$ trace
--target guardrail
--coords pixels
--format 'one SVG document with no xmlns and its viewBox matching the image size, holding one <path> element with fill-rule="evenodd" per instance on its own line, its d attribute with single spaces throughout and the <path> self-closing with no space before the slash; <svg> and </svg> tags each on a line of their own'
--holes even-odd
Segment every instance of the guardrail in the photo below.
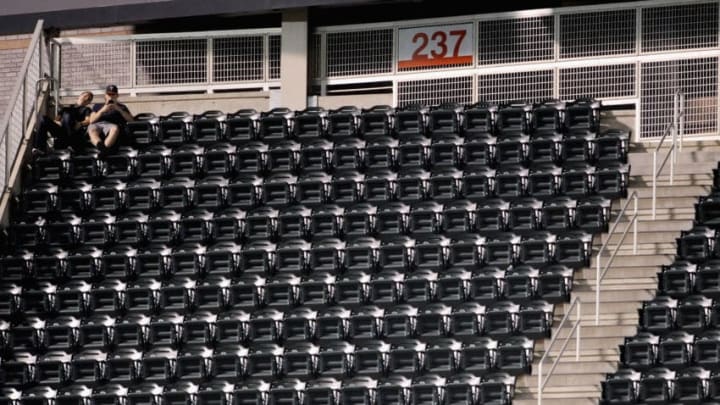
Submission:
<svg viewBox="0 0 720 405">
<path fill-rule="evenodd" d="M 595 326 L 599 325 L 599 316 L 600 300 L 601 282 L 604 278 L 610 266 L 614 260 L 629 231 L 631 224 L 633 227 L 633 254 L 637 254 L 637 234 L 638 212 L 638 196 L 637 191 L 633 191 L 626 201 L 609 232 L 605 241 L 596 255 L 596 283 L 595 312 Z M 617 243 L 609 259 L 601 270 L 601 259 L 603 254 L 607 248 L 611 238 L 614 234 L 616 229 L 624 215 L 631 201 L 634 202 L 634 211 L 630 221 L 625 228 L 620 239 Z"/>
<path fill-rule="evenodd" d="M 575 321 L 567 336 L 564 338 L 564 342 L 561 347 L 544 379 L 543 378 L 543 364 L 550 355 L 551 349 L 558 339 L 558 335 L 553 336 L 543 355 L 538 364 L 538 391 L 537 393 L 538 405 L 542 405 L 542 395 L 544 388 L 549 380 L 555 369 L 571 338 L 575 334 L 576 343 L 575 352 L 575 361 L 579 361 L 580 346 L 581 310 L 581 301 L 579 297 L 575 297 L 558 326 L 557 331 L 561 330 L 575 308 L 577 312 Z"/>
<path fill-rule="evenodd" d="M 677 163 L 677 150 L 682 150 L 682 146 L 684 134 L 685 99 L 684 92 L 676 91 L 674 95 L 673 104 L 673 121 L 667 125 L 653 153 L 652 199 L 652 220 L 656 219 L 657 181 L 670 156 L 670 185 L 673 185 L 675 166 Z M 658 153 L 669 133 L 672 133 L 672 143 L 661 163 L 658 168 Z"/>
<path fill-rule="evenodd" d="M 49 70 L 49 63 L 46 51 L 43 30 L 43 20 L 39 20 L 36 25 L 26 53 L 8 100 L 7 107 L 0 121 L 0 155 L 4 159 L 0 169 L 2 173 L 0 177 L 0 188 L 6 193 L 11 186 L 10 175 L 28 126 L 36 116 L 36 112 L 38 105 L 39 83 L 44 80 Z"/>
<path fill-rule="evenodd" d="M 54 64 L 59 78 L 61 95 L 77 94 L 85 90 L 102 90 L 107 83 L 115 83 L 122 92 L 128 92 L 133 95 L 138 93 L 203 92 L 211 93 L 217 90 L 248 89 L 267 89 L 280 86 L 281 32 L 279 28 L 194 32 L 178 33 L 56 38 L 52 40 Z"/>
</svg>

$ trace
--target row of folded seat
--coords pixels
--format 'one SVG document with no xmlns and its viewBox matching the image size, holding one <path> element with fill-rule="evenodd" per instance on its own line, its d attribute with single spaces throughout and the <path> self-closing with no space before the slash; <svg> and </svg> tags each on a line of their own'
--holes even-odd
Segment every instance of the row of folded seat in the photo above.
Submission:
<svg viewBox="0 0 720 405">
<path fill-rule="evenodd" d="M 450 339 L 440 339 L 429 345 L 414 339 L 400 340 L 396 343 L 370 342 L 363 344 L 336 343 L 317 346 L 310 343 L 289 344 L 284 347 L 274 344 L 257 344 L 250 349 L 237 345 L 226 345 L 214 349 L 200 346 L 177 350 L 167 347 L 158 347 L 145 351 L 129 348 L 118 349 L 110 353 L 95 349 L 87 349 L 74 354 L 58 350 L 36 355 L 21 351 L 9 360 L 6 369 L 11 378 L 8 386 L 25 387 L 38 383 L 56 388 L 76 382 L 94 385 L 107 381 L 116 383 L 157 382 L 178 380 L 200 382 L 221 378 L 237 381 L 258 378 L 298 378 L 305 381 L 317 378 L 337 378 L 359 376 L 378 378 L 394 375 L 417 377 L 429 374 L 447 377 L 457 373 L 471 373 L 479 377 L 498 372 L 517 374 L 529 369 L 528 362 L 532 340 L 525 338 L 515 338 L 502 343 L 490 339 L 469 345 Z"/>
<path fill-rule="evenodd" d="M 463 311 L 477 310 L 479 315 L 485 311 L 482 306 L 463 306 L 464 303 L 485 304 L 513 313 L 530 308 L 553 308 L 547 301 L 559 301 L 566 298 L 571 274 L 561 267 L 550 269 L 540 277 L 537 269 L 525 269 L 494 278 L 494 274 L 486 272 L 473 275 L 465 274 L 454 274 L 435 280 L 419 277 L 395 280 L 381 277 L 371 278 L 365 274 L 354 274 L 337 280 L 328 276 L 323 280 L 308 278 L 301 281 L 291 277 L 277 278 L 275 283 L 261 284 L 268 281 L 260 277 L 240 279 L 258 284 L 230 284 L 227 278 L 212 278 L 202 282 L 196 282 L 185 277 L 165 282 L 145 278 L 126 283 L 118 280 L 110 280 L 94 284 L 78 281 L 59 285 L 43 282 L 32 288 L 23 288 L 16 286 L 4 286 L 0 292 L 6 301 L 1 308 L 0 318 L 15 323 L 22 322 L 22 316 L 38 316 L 49 319 L 58 316 L 82 316 L 109 314 L 117 317 L 129 313 L 150 315 L 173 310 L 185 312 L 243 310 L 253 314 L 264 309 L 289 311 L 297 307 L 297 312 L 323 310 L 335 313 L 339 310 L 373 304 L 395 310 L 397 305 L 405 305 L 409 313 L 418 313 L 411 305 L 427 305 L 428 316 L 445 317 L 452 311 L 450 305 L 459 305 Z M 507 302 L 502 299 L 513 299 L 513 303 Z M 217 286 L 218 281 L 226 285 Z"/>
<path fill-rule="evenodd" d="M 436 374 L 410 378 L 401 375 L 377 378 L 363 376 L 344 379 L 322 378 L 306 382 L 295 378 L 273 379 L 251 379 L 240 382 L 219 378 L 203 383 L 184 381 L 170 384 L 166 382 L 108 383 L 93 387 L 80 383 L 54 389 L 45 385 L 23 389 L 3 388 L 4 397 L 0 397 L 0 405 L 33 404 L 40 405 L 63 404 L 114 405 L 118 403 L 133 405 L 151 404 L 166 405 L 264 405 L 273 404 L 322 405 L 381 405 L 386 404 L 411 405 L 428 405 L 440 403 L 450 405 L 510 404 L 514 390 L 515 378 L 501 372 L 481 378 L 465 372 L 445 378 Z"/>
<path fill-rule="evenodd" d="M 501 171 L 458 171 L 434 173 L 411 171 L 396 174 L 382 171 L 366 174 L 350 173 L 334 176 L 318 173 L 297 178 L 291 175 L 276 175 L 264 180 L 254 175 L 232 183 L 218 176 L 196 181 L 185 176 L 166 180 L 140 179 L 127 183 L 121 180 L 107 180 L 95 185 L 85 182 L 74 182 L 61 186 L 40 182 L 26 188 L 19 198 L 16 213 L 22 214 L 29 210 L 31 214 L 47 214 L 59 211 L 72 212 L 80 214 L 95 211 L 120 211 L 125 209 L 150 211 L 164 207 L 185 210 L 196 207 L 217 210 L 229 207 L 248 209 L 260 206 L 285 207 L 292 205 L 306 205 L 312 207 L 330 204 L 337 204 L 345 207 L 359 203 L 382 204 L 398 201 L 410 204 L 431 200 L 442 203 L 466 199 L 480 204 L 491 198 L 516 200 L 528 197 L 543 200 L 565 197 L 580 199 L 592 196 L 599 196 L 612 199 L 626 196 L 629 171 L 613 168 L 596 170 L 592 167 L 571 168 L 531 171 L 521 168 L 514 168 Z"/>
<path fill-rule="evenodd" d="M 584 164 L 605 166 L 625 163 L 627 147 L 623 144 L 614 148 L 594 146 L 586 141 L 534 141 L 530 142 L 510 141 L 493 144 L 465 140 L 457 135 L 452 138 L 433 143 L 410 141 L 400 144 L 395 140 L 377 141 L 372 143 L 356 140 L 352 142 L 337 143 L 321 140 L 305 145 L 287 142 L 270 147 L 259 141 L 236 147 L 227 143 L 219 143 L 204 147 L 188 144 L 172 148 L 156 145 L 139 151 L 132 147 L 123 146 L 111 155 L 101 158 L 91 150 L 79 153 L 61 150 L 36 158 L 33 164 L 33 179 L 42 181 L 93 180 L 105 178 L 166 177 L 185 175 L 200 177 L 211 175 L 234 177 L 242 175 L 267 175 L 286 172 L 297 174 L 313 172 L 335 173 L 348 170 L 365 172 L 380 169 L 395 171 L 406 169 L 461 169 L 494 168 L 516 165 L 526 166 Z"/>
<path fill-rule="evenodd" d="M 682 232 L 677 239 L 677 256 L 672 264 L 662 266 L 658 275 L 657 297 L 644 302 L 639 310 L 638 332 L 633 337 L 627 337 L 620 347 L 620 370 L 607 376 L 603 384 L 603 398 L 601 403 L 605 405 L 624 405 L 644 403 L 661 404 L 705 404 L 720 400 L 720 306 L 720 260 L 719 230 L 720 218 L 720 202 L 719 198 L 720 172 L 716 169 L 714 173 L 714 188 L 709 196 L 700 197 L 695 206 L 695 219 L 692 229 Z"/>
<path fill-rule="evenodd" d="M 516 264 L 543 265 L 557 263 L 575 267 L 587 266 L 592 249 L 592 235 L 582 232 L 569 232 L 558 235 L 541 231 L 522 236 L 507 233 L 486 237 L 476 235 L 451 239 L 443 236 L 415 239 L 405 236 L 388 237 L 383 241 L 373 238 L 360 238 L 344 241 L 334 238 L 310 242 L 300 239 L 289 239 L 276 243 L 265 240 L 255 240 L 241 245 L 234 242 L 221 242 L 207 247 L 197 242 L 178 244 L 173 222 L 151 222 L 147 224 L 128 222 L 121 232 L 115 232 L 105 223 L 93 234 L 75 233 L 72 225 L 60 223 L 48 233 L 58 232 L 56 238 L 48 239 L 42 236 L 43 228 L 33 228 L 22 234 L 21 245 L 14 249 L 0 262 L 0 268 L 8 280 L 22 279 L 56 268 L 62 259 L 83 271 L 86 266 L 95 265 L 93 260 L 98 254 L 131 255 L 138 260 L 151 256 L 147 253 L 154 252 L 156 257 L 181 257 L 226 258 L 223 263 L 208 263 L 211 271 L 225 265 L 227 273 L 263 273 L 272 274 L 277 271 L 296 272 L 328 271 L 338 274 L 353 270 L 369 271 L 394 270 L 409 272 L 419 269 L 439 270 L 453 268 L 477 268 L 486 265 L 506 266 Z M 52 242 L 48 249 L 33 242 Z M 82 246 L 79 250 L 68 251 L 62 248 L 76 248 Z"/>
<path fill-rule="evenodd" d="M 594 139 L 600 137 L 600 103 L 592 100 L 580 100 L 571 103 L 552 101 L 537 105 L 528 104 L 496 105 L 481 103 L 466 107 L 456 104 L 444 104 L 430 108 L 416 105 L 398 109 L 382 105 L 363 110 L 350 106 L 328 111 L 322 108 L 315 107 L 300 111 L 293 111 L 287 108 L 278 108 L 261 113 L 251 109 L 240 110 L 235 113 L 227 114 L 220 111 L 208 111 L 199 115 L 192 115 L 186 112 L 175 112 L 165 116 L 158 117 L 151 113 L 138 114 L 129 126 L 129 136 L 133 143 L 140 145 L 162 144 L 172 146 L 195 142 L 205 146 L 222 140 L 237 144 L 258 140 L 269 143 L 291 140 L 306 142 L 322 138 L 338 141 L 350 138 L 357 138 L 371 141 L 381 137 L 390 137 L 402 139 L 415 136 L 440 136 L 448 134 L 461 134 L 467 138 L 488 139 L 515 139 L 525 137 L 552 139 L 556 136 Z M 614 132 L 614 136 L 626 142 L 627 134 Z"/>
<path fill-rule="evenodd" d="M 458 300 L 494 301 L 504 297 L 515 300 L 525 300 L 540 297 L 549 300 L 566 300 L 572 283 L 573 267 L 555 264 L 536 267 L 527 265 L 471 267 L 453 267 L 438 274 L 431 268 L 417 268 L 410 272 L 405 269 L 388 269 L 375 273 L 375 269 L 366 265 L 349 268 L 342 261 L 338 269 L 324 268 L 314 272 L 302 265 L 305 258 L 291 262 L 292 256 L 283 257 L 283 251 L 268 255 L 251 267 L 246 267 L 243 276 L 242 263 L 253 257 L 228 250 L 140 252 L 129 249 L 108 250 L 88 249 L 66 256 L 52 251 L 5 258 L 2 262 L 4 284 L 0 290 L 0 296 L 8 300 L 1 304 L 0 313 L 5 314 L 28 310 L 20 304 L 21 289 L 26 293 L 35 290 L 38 297 L 44 297 L 47 291 L 68 295 L 84 296 L 92 282 L 91 295 L 100 294 L 106 289 L 114 295 L 125 288 L 123 284 L 144 278 L 142 286 L 146 288 L 161 283 L 187 285 L 187 278 L 193 280 L 191 286 L 182 287 L 189 290 L 203 286 L 206 301 L 214 302 L 207 297 L 207 291 L 221 291 L 227 297 L 230 284 L 233 290 L 247 289 L 252 291 L 250 304 L 262 306 L 263 299 L 254 299 L 256 292 L 264 290 L 264 285 L 280 284 L 299 294 L 308 294 L 317 289 L 322 290 L 323 303 L 363 303 L 381 296 L 377 289 L 384 285 L 392 285 L 393 302 L 413 301 Z M 224 298 L 220 302 L 232 302 L 237 305 L 236 299 Z M 41 283 L 50 283 L 58 288 L 45 286 Z M 307 300 L 297 298 L 300 303 Z"/>
<path fill-rule="evenodd" d="M 192 230 L 203 232 L 202 240 L 251 240 L 261 238 L 272 240 L 295 238 L 312 239 L 337 237 L 342 238 L 377 235 L 383 237 L 385 232 L 393 231 L 393 235 L 413 234 L 419 236 L 438 234 L 453 236 L 476 233 L 487 235 L 499 232 L 514 232 L 520 234 L 530 231 L 543 230 L 558 232 L 581 230 L 593 233 L 606 230 L 611 201 L 601 197 L 591 197 L 580 200 L 565 198 L 546 200 L 528 198 L 515 200 L 487 199 L 477 203 L 466 199 L 443 203 L 428 201 L 411 204 L 399 202 L 374 205 L 363 203 L 345 207 L 329 204 L 318 207 L 297 205 L 279 209 L 266 207 L 245 210 L 233 207 L 215 211 L 204 208 L 188 208 L 181 212 L 184 203 L 193 199 L 173 199 L 168 190 L 145 190 L 147 199 L 141 201 L 140 191 L 99 188 L 88 191 L 72 190 L 45 193 L 37 191 L 26 192 L 16 208 L 22 211 L 15 218 L 16 226 L 10 230 L 22 241 L 23 227 L 45 227 L 63 222 L 81 228 L 90 223 L 105 223 L 116 226 L 120 222 L 170 220 L 176 222 L 182 235 L 192 234 Z"/>
</svg>

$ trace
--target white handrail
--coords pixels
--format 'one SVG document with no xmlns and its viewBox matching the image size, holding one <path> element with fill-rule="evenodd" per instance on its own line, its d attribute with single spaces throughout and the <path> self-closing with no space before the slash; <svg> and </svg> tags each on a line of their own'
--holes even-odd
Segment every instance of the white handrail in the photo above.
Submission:
<svg viewBox="0 0 720 405">
<path fill-rule="evenodd" d="M 555 369 L 571 338 L 575 333 L 576 343 L 576 348 L 575 361 L 579 361 L 580 345 L 581 301 L 579 297 L 575 297 L 558 326 L 556 330 L 560 331 L 564 325 L 568 320 L 575 306 L 577 311 L 576 319 L 568 335 L 564 338 L 564 342 L 556 356 L 545 378 L 543 380 L 543 365 L 545 361 L 549 356 L 552 348 L 558 338 L 558 335 L 553 336 L 543 355 L 538 364 L 538 391 L 537 395 L 538 401 L 538 405 L 542 405 L 542 394 L 545 387 Z"/>
<path fill-rule="evenodd" d="M 596 255 L 596 288 L 595 311 L 595 326 L 599 325 L 600 291 L 601 282 L 604 278 L 609 268 L 617 254 L 629 231 L 630 225 L 633 225 L 633 254 L 637 254 L 637 233 L 638 211 L 638 196 L 637 191 L 633 191 L 626 201 L 609 232 L 605 241 Z M 634 212 L 629 223 L 624 230 L 620 239 L 617 243 L 610 258 L 601 271 L 601 258 L 604 251 L 606 250 L 611 238 L 624 215 L 631 201 L 634 201 Z"/>
<path fill-rule="evenodd" d="M 685 116 L 684 104 L 685 100 L 684 93 L 679 90 L 675 92 L 673 102 L 673 121 L 667 125 L 660 140 L 653 153 L 652 193 L 652 220 L 656 219 L 657 181 L 670 156 L 672 155 L 670 162 L 670 185 L 673 185 L 674 179 L 675 166 L 677 163 L 677 149 L 682 150 L 682 146 L 684 135 L 684 114 Z M 672 133 L 672 143 L 661 163 L 659 167 L 657 162 L 659 151 L 669 133 Z"/>
<path fill-rule="evenodd" d="M 22 64 L 17 76 L 17 80 L 13 87 L 0 123 L 0 147 L 4 147 L 3 165 L 4 169 L 1 189 L 7 189 L 11 168 L 17 155 L 17 149 L 21 143 L 17 142 L 17 148 L 12 148 L 10 144 L 11 136 L 18 140 L 23 137 L 28 118 L 30 117 L 31 112 L 26 110 L 26 100 L 25 100 L 29 68 L 36 50 L 39 54 L 38 61 L 39 65 L 40 79 L 42 76 L 42 57 L 43 20 L 38 20 L 35 27 L 34 32 L 29 45 Z M 19 113 L 21 133 L 11 133 L 11 121 L 15 114 L 16 118 Z M 20 109 L 16 109 L 16 105 L 20 97 L 22 97 Z M 36 78 L 31 84 L 35 90 Z M 33 94 L 34 98 L 38 94 Z"/>
</svg>

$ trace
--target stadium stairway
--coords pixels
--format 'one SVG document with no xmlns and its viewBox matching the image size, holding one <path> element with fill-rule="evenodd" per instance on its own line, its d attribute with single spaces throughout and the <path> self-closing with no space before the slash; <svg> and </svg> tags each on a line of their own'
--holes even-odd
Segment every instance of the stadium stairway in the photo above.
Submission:
<svg viewBox="0 0 720 405">
<path fill-rule="evenodd" d="M 638 239 L 637 254 L 633 254 L 631 229 L 601 284 L 600 311 L 599 325 L 595 326 L 595 255 L 608 237 L 607 232 L 593 244 L 593 257 L 591 266 L 575 273 L 572 296 L 581 298 L 581 338 L 579 362 L 575 357 L 575 335 L 571 338 L 553 374 L 548 381 L 542 395 L 544 403 L 556 405 L 574 405 L 597 404 L 601 396 L 601 383 L 607 374 L 618 369 L 619 347 L 625 337 L 634 335 L 638 322 L 638 311 L 643 301 L 653 299 L 657 285 L 657 275 L 661 265 L 671 264 L 676 252 L 675 240 L 682 231 L 692 228 L 695 210 L 694 205 L 700 195 L 707 195 L 712 185 L 712 170 L 720 159 L 720 142 L 685 142 L 678 158 L 673 185 L 669 181 L 669 161 L 658 181 L 657 194 L 656 220 L 652 220 L 652 173 L 654 144 L 633 144 L 630 149 L 629 162 L 632 167 L 627 195 L 638 192 Z M 517 378 L 514 405 L 537 404 L 538 364 L 551 340 L 547 339 L 536 343 L 532 375 Z M 562 330 L 552 330 L 558 338 L 543 366 L 543 374 L 547 374 L 576 318 L 574 312 Z M 610 241 L 601 263 L 605 263 L 615 247 L 630 219 L 626 217 L 622 219 Z M 558 325 L 569 307 L 570 303 L 556 306 L 554 325 Z M 626 200 L 622 200 L 613 204 L 611 225 Z M 668 149 L 662 149 L 658 159 L 663 158 Z M 632 202 L 627 214 L 632 217 Z"/>
</svg>

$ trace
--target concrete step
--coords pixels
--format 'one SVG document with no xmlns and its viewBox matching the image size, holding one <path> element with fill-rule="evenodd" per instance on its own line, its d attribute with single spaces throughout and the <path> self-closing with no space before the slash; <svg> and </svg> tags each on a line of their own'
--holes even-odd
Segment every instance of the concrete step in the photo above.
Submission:
<svg viewBox="0 0 720 405">
<path fill-rule="evenodd" d="M 680 232 L 672 232 L 669 231 L 665 232 L 638 232 L 638 243 L 652 243 L 675 242 L 676 238 L 680 236 Z M 618 240 L 619 242 L 623 233 L 616 231 L 614 234 L 608 237 L 608 233 L 601 234 L 599 238 L 595 237 L 595 243 L 603 243 L 609 239 L 611 246 L 617 245 Z M 632 227 L 626 236 L 623 245 L 626 245 L 632 242 Z M 625 226 L 622 222 L 619 226 L 620 231 L 624 230 Z"/>
<path fill-rule="evenodd" d="M 598 381 L 597 385 L 574 385 L 559 387 L 554 387 L 546 386 L 542 394 L 543 404 L 562 405 L 597 405 L 601 392 L 600 384 Z M 537 389 L 533 387 L 533 389 L 519 392 L 517 390 L 513 401 L 513 405 L 537 405 L 538 401 L 537 396 Z"/>
<path fill-rule="evenodd" d="M 623 271 L 615 267 L 618 263 L 614 263 L 604 276 L 603 284 L 610 280 L 621 280 L 628 277 L 635 278 L 656 278 L 656 274 L 660 271 L 660 267 L 630 267 Z M 576 283 L 595 283 L 596 270 L 593 268 L 579 272 L 575 272 L 574 278 Z M 622 262 L 619 258 L 615 260 Z"/>
<path fill-rule="evenodd" d="M 705 196 L 709 194 L 711 189 L 711 185 L 678 185 L 676 186 L 659 186 L 656 190 L 656 197 L 671 197 L 675 196 L 692 197 L 696 198 L 700 196 Z M 633 191 L 637 191 L 639 198 L 652 198 L 652 187 L 640 185 L 637 186 L 631 183 L 629 187 L 630 190 L 628 194 L 629 196 Z"/>
<path fill-rule="evenodd" d="M 681 207 L 694 207 L 694 205 L 698 200 L 698 198 L 694 196 L 665 196 L 656 198 L 656 208 L 659 214 L 661 209 L 675 209 Z M 652 208 L 652 200 L 651 195 L 647 197 L 638 198 L 638 210 L 648 210 Z M 618 212 L 627 200 L 623 199 L 614 201 L 613 206 L 612 204 L 613 211 Z M 637 189 L 631 185 L 630 192 Z M 629 209 L 633 208 L 632 202 Z"/>
<path fill-rule="evenodd" d="M 606 373 L 601 372 L 589 373 L 584 373 L 578 370 L 578 372 L 574 374 L 561 374 L 553 373 L 548 380 L 546 387 L 555 386 L 559 387 L 576 384 L 587 385 L 599 384 L 604 378 Z M 530 387 L 537 386 L 537 376 L 532 376 L 524 375 L 518 377 L 516 381 L 516 386 Z"/>
</svg>

